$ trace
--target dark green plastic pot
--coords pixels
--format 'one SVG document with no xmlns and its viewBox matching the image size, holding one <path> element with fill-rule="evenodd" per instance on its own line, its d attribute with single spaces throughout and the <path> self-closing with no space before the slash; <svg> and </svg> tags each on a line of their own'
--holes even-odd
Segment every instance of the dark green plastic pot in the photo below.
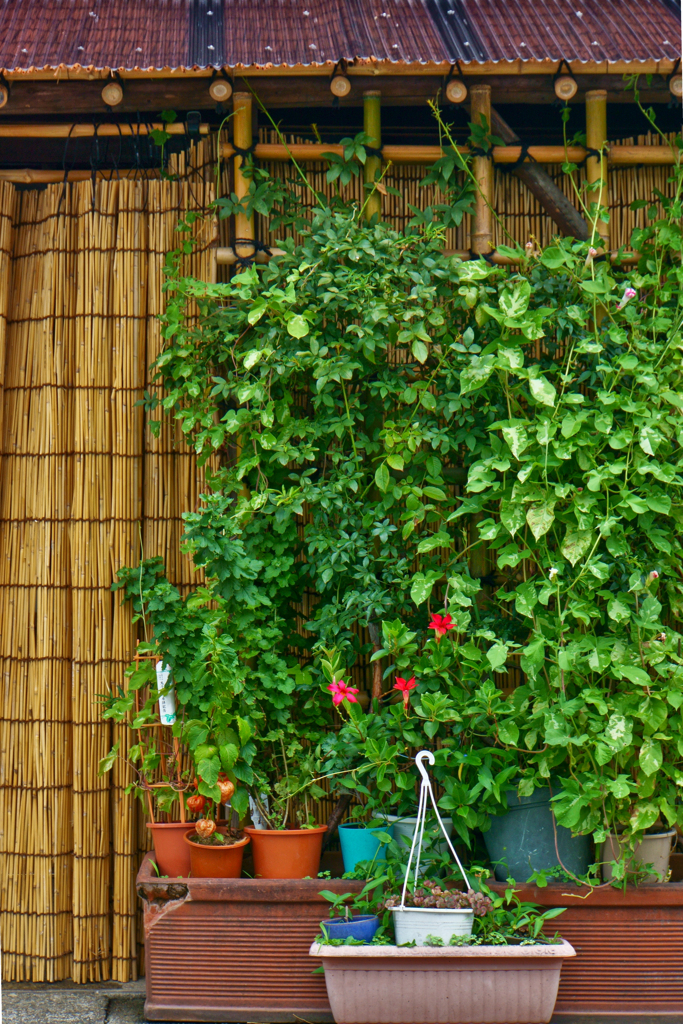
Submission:
<svg viewBox="0 0 683 1024">
<path fill-rule="evenodd" d="M 534 870 L 547 870 L 560 865 L 556 850 L 552 816 L 550 808 L 551 789 L 537 789 L 531 796 L 519 798 L 515 790 L 511 790 L 506 793 L 509 811 L 497 816 L 491 815 L 491 828 L 483 834 L 489 856 L 494 866 L 496 880 L 504 881 L 510 876 L 520 883 L 526 881 Z M 589 835 L 573 837 L 570 830 L 557 825 L 557 847 L 562 863 L 567 870 L 578 875 L 585 874 L 591 862 L 591 843 Z M 557 795 L 558 789 L 553 788 L 553 794 Z"/>
</svg>

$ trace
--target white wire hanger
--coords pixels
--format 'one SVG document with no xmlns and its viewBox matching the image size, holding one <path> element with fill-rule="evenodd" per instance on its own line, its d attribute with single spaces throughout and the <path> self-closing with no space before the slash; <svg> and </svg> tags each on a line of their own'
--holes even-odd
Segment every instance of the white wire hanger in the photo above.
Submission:
<svg viewBox="0 0 683 1024">
<path fill-rule="evenodd" d="M 422 846 L 427 807 L 427 798 L 429 797 L 441 829 L 463 878 L 468 891 L 471 887 L 469 881 L 440 816 L 433 793 L 428 773 L 423 764 L 425 758 L 432 767 L 435 763 L 435 758 L 432 752 L 428 750 L 422 750 L 415 756 L 415 761 L 422 778 L 419 797 L 417 818 L 402 891 L 401 904 L 398 910 L 412 909 L 405 907 L 405 899 L 413 854 L 417 845 L 415 874 L 413 891 L 418 884 L 420 853 Z"/>
</svg>

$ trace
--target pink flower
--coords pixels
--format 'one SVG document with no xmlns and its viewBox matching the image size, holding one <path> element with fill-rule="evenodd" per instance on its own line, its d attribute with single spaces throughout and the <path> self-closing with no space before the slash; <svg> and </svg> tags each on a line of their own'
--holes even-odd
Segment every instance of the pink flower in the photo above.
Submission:
<svg viewBox="0 0 683 1024">
<path fill-rule="evenodd" d="M 416 688 L 416 681 L 414 676 L 407 680 L 396 675 L 396 681 L 393 687 L 393 689 L 400 691 L 402 693 L 404 705 L 407 709 L 409 702 L 410 691 Z"/>
<path fill-rule="evenodd" d="M 646 581 L 646 585 L 648 585 L 654 581 L 659 578 L 659 574 L 657 570 L 652 570 L 648 575 Z"/>
<path fill-rule="evenodd" d="M 628 302 L 632 299 L 636 297 L 636 290 L 631 287 L 627 287 L 621 300 L 617 306 L 617 310 L 623 309 Z"/>
<path fill-rule="evenodd" d="M 333 695 L 333 705 L 338 706 L 346 699 L 351 703 L 357 702 L 357 698 L 355 695 L 359 692 L 359 688 L 350 687 L 342 680 L 330 683 L 327 688 Z"/>
<path fill-rule="evenodd" d="M 452 616 L 449 614 L 442 616 L 438 614 L 431 614 L 431 620 L 428 626 L 429 629 L 434 629 L 437 639 L 445 634 L 456 627 L 452 620 Z"/>
<path fill-rule="evenodd" d="M 585 262 L 585 266 L 588 267 L 592 263 L 593 259 L 597 254 L 597 250 L 590 246 Z"/>
</svg>

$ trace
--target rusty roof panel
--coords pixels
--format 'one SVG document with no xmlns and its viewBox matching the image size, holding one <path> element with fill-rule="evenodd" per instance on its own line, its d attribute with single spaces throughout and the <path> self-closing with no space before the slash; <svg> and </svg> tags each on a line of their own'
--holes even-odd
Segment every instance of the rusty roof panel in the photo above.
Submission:
<svg viewBox="0 0 683 1024">
<path fill-rule="evenodd" d="M 486 56 L 477 60 L 504 61 L 518 60 L 585 62 L 634 62 L 656 59 L 675 59 L 681 56 L 680 3 L 674 0 L 576 0 L 445 0 L 434 0 L 438 5 L 442 26 L 468 22 Z M 468 60 L 463 47 L 461 60 Z"/>
<path fill-rule="evenodd" d="M 0 0 L 0 67 L 12 71 L 69 67 L 122 70 L 179 68 L 291 66 L 333 64 L 340 60 L 420 64 L 532 61 L 600 62 L 670 60 L 680 57 L 680 0 Z"/>
</svg>

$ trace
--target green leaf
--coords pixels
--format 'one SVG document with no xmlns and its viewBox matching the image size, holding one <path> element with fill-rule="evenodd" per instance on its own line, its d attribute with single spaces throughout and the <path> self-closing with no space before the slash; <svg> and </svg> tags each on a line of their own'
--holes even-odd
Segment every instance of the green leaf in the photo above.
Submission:
<svg viewBox="0 0 683 1024">
<path fill-rule="evenodd" d="M 520 503 L 504 500 L 500 504 L 500 518 L 502 523 L 512 536 L 524 527 L 526 520 L 524 506 Z"/>
<path fill-rule="evenodd" d="M 386 492 L 390 485 L 391 479 L 389 471 L 385 462 L 382 462 L 378 467 L 375 473 L 375 481 L 378 487 L 382 492 Z"/>
<path fill-rule="evenodd" d="M 402 457 L 393 453 L 392 455 L 387 456 L 387 462 L 389 466 L 395 470 L 401 472 L 404 468 L 404 461 Z"/>
<path fill-rule="evenodd" d="M 561 546 L 561 551 L 565 558 L 574 566 L 588 551 L 591 546 L 593 535 L 592 531 L 568 529 Z"/>
<path fill-rule="evenodd" d="M 492 373 L 494 366 L 493 356 L 487 356 L 483 357 L 473 356 L 470 365 L 461 371 L 460 378 L 460 394 L 464 395 L 478 389 L 484 385 Z"/>
<path fill-rule="evenodd" d="M 506 644 L 498 643 L 492 646 L 486 653 L 487 658 L 491 666 L 494 671 L 500 670 L 502 666 L 506 663 L 508 655 L 508 648 Z"/>
<path fill-rule="evenodd" d="M 213 758 L 200 760 L 196 765 L 197 773 L 208 787 L 214 787 L 218 781 L 218 777 L 221 767 L 221 763 L 218 757 L 211 757 Z"/>
<path fill-rule="evenodd" d="M 525 426 L 517 425 L 502 427 L 502 433 L 515 458 L 518 458 L 530 442 Z"/>
<path fill-rule="evenodd" d="M 501 294 L 499 300 L 499 306 L 508 318 L 513 318 L 521 316 L 527 310 L 531 293 L 531 287 L 529 281 L 525 279 L 516 283 L 512 291 L 506 288 Z"/>
<path fill-rule="evenodd" d="M 609 600 L 607 609 L 608 615 L 614 622 L 624 622 L 630 620 L 631 611 L 629 606 L 620 597 L 616 596 Z"/>
<path fill-rule="evenodd" d="M 441 547 L 452 547 L 452 541 L 449 535 L 440 531 L 439 533 L 425 537 L 418 545 L 417 550 L 420 554 L 429 552 Z"/>
<path fill-rule="evenodd" d="M 515 723 L 509 720 L 503 719 L 498 726 L 498 739 L 504 744 L 513 746 L 517 746 L 519 738 L 519 729 Z"/>
<path fill-rule="evenodd" d="M 521 614 L 528 617 L 533 617 L 533 610 L 537 603 L 537 598 L 536 589 L 533 583 L 529 582 L 520 585 L 516 588 L 515 595 L 515 609 Z"/>
<path fill-rule="evenodd" d="M 554 513 L 555 502 L 536 505 L 531 505 L 526 514 L 526 519 L 536 540 L 538 540 L 548 532 L 555 518 Z"/>
<path fill-rule="evenodd" d="M 411 598 L 418 607 L 425 602 L 431 594 L 435 581 L 429 577 L 418 574 L 414 579 L 411 588 Z"/>
<path fill-rule="evenodd" d="M 557 395 L 556 389 L 546 378 L 542 376 L 529 381 L 529 387 L 532 395 L 535 400 L 540 403 L 547 406 L 554 406 Z"/>
<path fill-rule="evenodd" d="M 609 718 L 603 736 L 605 743 L 613 750 L 617 752 L 627 748 L 632 744 L 632 730 L 633 724 L 631 720 L 620 713 L 614 712 Z"/>
<path fill-rule="evenodd" d="M 639 685 L 647 686 L 651 685 L 652 680 L 646 671 L 641 667 L 633 665 L 620 665 L 618 666 L 622 676 L 628 679 L 632 682 Z"/>
<path fill-rule="evenodd" d="M 239 749 L 235 744 L 227 743 L 219 747 L 219 755 L 222 768 L 227 772 L 231 770 L 236 762 L 239 755 Z"/>
<path fill-rule="evenodd" d="M 663 759 L 663 755 L 661 743 L 650 739 L 646 739 L 641 747 L 639 755 L 639 763 L 644 772 L 647 776 L 651 776 L 662 767 Z"/>
<path fill-rule="evenodd" d="M 118 740 L 107 755 L 100 760 L 98 767 L 98 777 L 100 777 L 111 770 L 117 759 L 120 745 L 120 740 Z"/>
<path fill-rule="evenodd" d="M 416 339 L 412 344 L 412 353 L 416 360 L 422 364 L 427 360 L 429 353 L 428 346 L 421 341 Z"/>
<path fill-rule="evenodd" d="M 239 734 L 240 743 L 244 746 L 249 741 L 253 734 L 253 729 L 251 724 L 248 720 L 238 716 L 237 723 Z"/>
<path fill-rule="evenodd" d="M 260 360 L 262 355 L 261 351 L 256 349 L 252 349 L 246 353 L 243 361 L 243 365 L 246 370 L 252 369 Z"/>
<path fill-rule="evenodd" d="M 297 314 L 291 317 L 287 322 L 287 332 L 293 337 L 299 339 L 309 335 L 309 325 L 302 315 Z"/>
<path fill-rule="evenodd" d="M 242 818 L 247 812 L 249 808 L 249 793 L 244 787 L 238 787 L 231 798 L 230 803 L 231 809 L 237 813 L 238 817 Z"/>
</svg>

